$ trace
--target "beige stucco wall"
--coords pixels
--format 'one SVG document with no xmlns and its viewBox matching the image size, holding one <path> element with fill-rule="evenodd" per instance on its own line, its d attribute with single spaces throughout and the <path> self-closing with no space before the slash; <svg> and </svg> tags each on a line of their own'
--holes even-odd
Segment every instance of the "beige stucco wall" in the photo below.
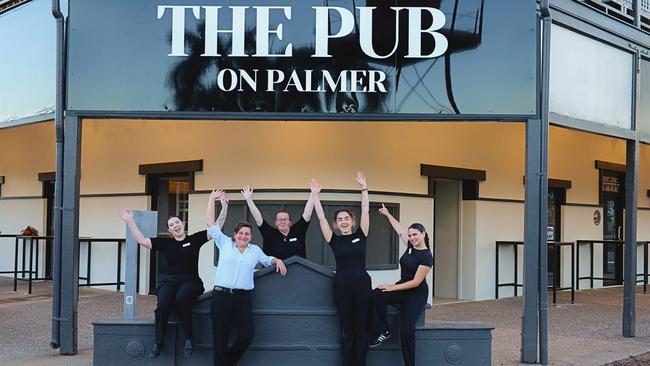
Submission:
<svg viewBox="0 0 650 366">
<path fill-rule="evenodd" d="M 523 241 L 524 204 L 517 202 L 501 202 L 477 201 L 476 208 L 476 233 L 475 252 L 476 262 L 475 267 L 476 273 L 473 281 L 468 281 L 468 286 L 474 284 L 474 299 L 478 300 L 494 298 L 495 290 L 494 286 L 496 254 L 495 241 Z M 500 251 L 500 282 L 512 282 L 514 270 L 514 255 L 512 249 L 503 247 Z M 523 271 L 523 256 L 520 247 L 518 269 L 519 283 L 521 283 Z M 510 288 L 500 288 L 500 296 L 510 296 L 515 292 Z"/>
<path fill-rule="evenodd" d="M 477 245 L 479 239 L 478 235 L 477 224 L 478 201 L 462 201 L 461 208 L 462 212 L 461 227 L 461 250 L 459 254 L 459 275 L 460 279 L 458 292 L 461 299 L 474 299 L 477 293 L 474 281 L 477 275 L 477 264 L 480 259 L 476 257 Z"/>
<path fill-rule="evenodd" d="M 110 197 L 81 197 L 80 203 L 79 237 L 106 238 L 125 238 L 126 226 L 117 216 L 118 209 L 149 210 L 149 196 L 142 196 Z M 117 243 L 93 243 L 92 247 L 91 266 L 91 280 L 95 283 L 108 283 L 116 281 L 117 259 Z M 86 268 L 87 256 L 87 243 L 80 243 L 80 276 L 85 276 L 87 272 Z M 140 270 L 140 293 L 148 293 L 149 270 Z M 147 269 L 149 260 L 149 250 L 141 247 L 140 265 L 141 269 Z M 126 252 L 122 246 L 122 255 L 121 280 L 125 279 L 125 256 Z M 99 286 L 108 289 L 115 289 L 115 286 Z"/>
<path fill-rule="evenodd" d="M 572 180 L 572 188 L 567 191 L 566 202 L 581 204 L 598 204 L 599 200 L 598 184 L 599 172 L 595 167 L 595 159 L 625 165 L 626 159 L 626 144 L 624 140 L 551 126 L 549 133 L 549 178 Z M 639 151 L 638 184 L 638 207 L 650 207 L 650 200 L 646 194 L 650 186 L 650 146 L 641 143 Z"/>
<path fill-rule="evenodd" d="M 599 211 L 601 218 L 603 217 L 603 209 L 599 207 L 577 206 L 566 205 L 561 207 L 561 216 L 562 236 L 561 240 L 567 242 L 574 242 L 578 240 L 602 240 L 603 236 L 602 219 L 599 225 L 595 224 L 593 219 L 595 211 Z M 569 286 L 571 281 L 570 275 L 571 271 L 570 249 L 565 247 L 562 251 L 562 273 L 561 280 L 562 286 Z M 590 272 L 589 264 L 590 262 L 589 245 L 581 245 L 579 257 L 576 252 L 576 261 L 580 260 L 579 276 L 588 276 Z M 594 247 L 594 277 L 602 277 L 602 247 L 598 243 Z M 590 280 L 581 280 L 579 284 L 581 288 L 588 288 Z M 594 283 L 594 287 L 602 287 L 602 281 L 597 279 Z"/>
<path fill-rule="evenodd" d="M 28 199 L 10 199 L 0 200 L 0 233 L 5 234 L 17 234 L 24 228 L 29 225 L 39 230 L 39 234 L 43 234 L 45 223 L 45 200 L 41 198 L 32 198 Z M 0 238 L 0 249 L 3 253 L 0 256 L 0 271 L 10 271 L 14 269 L 14 260 L 15 246 L 13 238 Z M 40 244 L 39 273 L 41 277 L 43 273 L 43 264 L 42 257 L 44 250 L 44 246 Z M 19 247 L 19 262 L 21 258 L 22 247 L 22 243 Z M 4 276 L 13 276 L 11 273 Z M 26 252 L 29 253 L 29 248 Z"/>
<path fill-rule="evenodd" d="M 38 173 L 55 171 L 55 145 L 54 124 L 50 122 L 36 124 L 9 128 L 0 130 L 0 176 L 5 176 L 5 182 L 1 187 L 2 197 L 25 196 L 42 196 L 42 183 L 37 180 Z"/>
<path fill-rule="evenodd" d="M 396 123 L 332 122 L 210 122 L 184 121 L 175 122 L 102 120 L 84 122 L 83 131 L 81 193 L 140 192 L 144 191 L 144 177 L 138 174 L 139 164 L 200 159 L 204 160 L 203 171 L 196 175 L 195 189 L 204 190 L 216 186 L 232 189 L 248 184 L 261 188 L 307 188 L 310 177 L 318 178 L 324 188 L 355 189 L 354 172 L 364 169 L 372 189 L 377 190 L 416 193 L 427 193 L 426 178 L 420 177 L 420 163 L 488 170 L 488 180 L 481 185 L 481 193 L 487 197 L 522 198 L 523 153 L 524 149 L 523 125 L 514 123 L 482 123 L 440 124 L 405 122 Z M 113 184 L 119 178 L 120 185 Z"/>
<path fill-rule="evenodd" d="M 215 187 L 237 190 L 246 183 L 258 188 L 306 188 L 310 177 L 317 177 L 325 189 L 355 189 L 354 172 L 361 169 L 366 172 L 371 190 L 421 194 L 427 193 L 427 179 L 420 176 L 420 163 L 487 170 L 487 180 L 480 183 L 480 197 L 523 201 L 524 195 L 523 177 L 525 158 L 524 124 L 518 123 L 327 122 L 95 120 L 83 121 L 80 236 L 123 237 L 123 225 L 114 215 L 120 206 L 147 210 L 149 203 L 147 196 L 109 197 L 82 197 L 89 194 L 126 193 L 144 193 L 145 178 L 137 173 L 139 164 L 204 159 L 203 171 L 196 174 L 195 190 L 205 190 Z M 0 231 L 13 232 L 34 221 L 43 226 L 44 200 L 10 200 L 11 197 L 40 196 L 43 190 L 36 174 L 54 170 L 54 125 L 50 122 L 0 130 L 0 176 L 5 176 L 0 203 Z M 491 298 L 494 293 L 494 240 L 523 240 L 523 204 L 515 202 L 464 201 L 459 262 L 459 296 L 466 299 Z M 594 160 L 625 163 L 625 143 L 621 140 L 551 126 L 549 133 L 549 178 L 572 180 L 572 188 L 567 191 L 567 202 L 572 203 L 598 205 L 598 171 L 594 166 Z M 593 208 L 568 205 L 563 208 L 562 222 L 563 240 L 602 236 L 602 228 L 588 228 L 582 224 L 591 220 Z M 411 198 L 373 195 L 372 199 L 400 203 L 403 222 L 420 221 L 433 230 L 433 200 L 428 198 Z M 640 154 L 638 203 L 642 207 L 650 207 L 646 192 L 650 183 L 650 147 L 641 144 Z M 190 230 L 197 230 L 203 226 L 206 194 L 190 194 Z M 114 274 L 113 263 L 103 259 L 112 257 L 111 250 L 97 247 L 98 263 L 92 262 L 98 272 L 94 277 Z M 212 248 L 205 247 L 201 255 L 200 273 L 207 286 L 212 282 Z M 373 271 L 373 284 L 395 281 L 399 271 Z M 650 240 L 650 232 L 643 231 L 650 211 L 639 212 L 639 240 Z M 261 194 L 259 199 L 304 199 L 303 194 Z M 330 199 L 356 200 L 355 195 L 339 194 Z M 567 261 L 563 261 L 564 283 L 569 269 Z M 507 254 L 502 254 L 501 264 L 512 263 Z M 513 268 L 502 268 L 503 277 Z M 147 264 L 148 256 L 144 254 L 141 263 Z M 502 296 L 512 291 L 503 289 Z"/>
</svg>

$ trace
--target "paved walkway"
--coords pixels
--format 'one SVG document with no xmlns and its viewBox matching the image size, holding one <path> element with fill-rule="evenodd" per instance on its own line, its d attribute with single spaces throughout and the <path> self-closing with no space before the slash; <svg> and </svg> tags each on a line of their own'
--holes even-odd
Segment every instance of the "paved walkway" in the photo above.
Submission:
<svg viewBox="0 0 650 366">
<path fill-rule="evenodd" d="M 557 307 L 549 303 L 549 358 L 552 365 L 602 365 L 650 351 L 650 296 L 639 293 L 637 297 L 636 338 L 622 338 L 621 333 L 622 301 L 622 287 L 576 292 L 576 304 L 570 305 L 568 294 L 559 294 Z M 47 283 L 35 283 L 33 294 L 27 296 L 27 285 L 19 282 L 19 291 L 14 294 L 11 280 L 0 277 L 0 366 L 37 365 L 92 365 L 92 320 L 101 317 L 122 316 L 122 294 L 111 291 L 81 288 L 78 310 L 79 332 L 78 346 L 79 352 L 76 356 L 62 356 L 48 346 L 51 334 L 51 285 Z M 481 321 L 494 325 L 493 340 L 493 365 L 519 365 L 521 298 L 508 298 L 498 300 L 452 303 L 446 301 L 436 302 L 431 310 L 427 312 L 427 322 L 444 321 Z M 152 314 L 155 307 L 155 296 L 137 296 L 138 315 Z M 644 361 L 634 365 L 643 365 Z"/>
</svg>

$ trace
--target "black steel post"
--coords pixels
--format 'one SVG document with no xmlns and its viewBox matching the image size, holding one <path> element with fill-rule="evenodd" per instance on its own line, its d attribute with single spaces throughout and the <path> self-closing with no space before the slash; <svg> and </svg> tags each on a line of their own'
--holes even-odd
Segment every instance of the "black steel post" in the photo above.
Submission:
<svg viewBox="0 0 650 366">
<path fill-rule="evenodd" d="M 76 117 L 66 116 L 65 121 L 65 133 L 66 137 L 64 146 L 65 166 L 63 200 L 64 207 L 62 223 L 61 282 L 61 297 L 60 354 L 77 354 L 77 318 L 79 263 L 79 182 L 81 135 L 81 121 Z"/>
<path fill-rule="evenodd" d="M 21 259 L 22 261 L 22 265 L 21 270 L 22 268 L 21 274 L 21 278 L 24 279 L 25 278 L 26 258 L 26 238 L 23 237 L 22 240 L 22 255 Z"/>
<path fill-rule="evenodd" d="M 119 240 L 117 243 L 117 271 L 116 286 L 116 290 L 119 292 L 121 288 L 120 282 L 121 280 L 121 256 L 122 252 L 121 243 Z"/>
<path fill-rule="evenodd" d="M 28 294 L 32 294 L 32 288 L 33 268 L 33 261 L 34 243 L 34 239 L 30 237 L 29 242 L 29 263 L 28 284 Z"/>
<path fill-rule="evenodd" d="M 137 248 L 136 267 L 136 293 L 139 293 L 140 287 L 140 245 L 138 245 Z M 126 284 L 125 286 L 125 292 L 126 290 Z"/>
<path fill-rule="evenodd" d="M 18 267 L 18 260 L 19 240 L 17 236 L 15 239 L 15 243 L 14 270 L 14 274 L 13 289 L 15 293 L 17 291 L 17 287 Z"/>
<path fill-rule="evenodd" d="M 571 246 L 571 303 L 574 304 L 575 300 L 576 278 L 576 274 L 574 265 L 576 265 L 575 256 L 575 243 L 572 243 Z"/>
<path fill-rule="evenodd" d="M 643 243 L 643 292 L 644 294 L 648 292 L 648 243 L 647 241 Z"/>
<path fill-rule="evenodd" d="M 594 242 L 590 242 L 590 285 L 593 290 L 594 287 Z M 603 243 L 603 247 L 604 249 L 604 245 Z"/>
<path fill-rule="evenodd" d="M 626 194 L 625 227 L 624 262 L 624 285 L 623 308 L 623 337 L 635 337 L 635 331 L 636 263 L 637 256 L 636 249 L 637 225 L 637 197 L 638 187 L 637 185 L 638 177 L 639 144 L 638 140 L 626 140 L 626 163 L 625 196 Z"/>
<path fill-rule="evenodd" d="M 580 255 L 579 257 L 580 249 L 580 241 L 576 241 L 575 246 L 576 255 L 575 260 L 575 278 L 576 276 L 575 282 L 575 286 L 576 290 L 579 290 L 580 286 L 580 278 L 579 280 L 580 274 L 580 264 L 579 266 L 580 260 Z"/>
<path fill-rule="evenodd" d="M 39 271 L 39 255 L 40 239 L 37 239 L 35 245 L 36 249 L 35 250 L 36 254 L 35 259 L 35 266 L 34 271 L 35 275 L 35 279 L 38 279 L 39 277 L 38 275 Z"/>
<path fill-rule="evenodd" d="M 514 254 L 514 297 L 518 296 L 518 247 L 516 244 L 514 246 L 513 244 Z"/>
<path fill-rule="evenodd" d="M 92 242 L 89 240 L 87 243 L 88 246 L 87 251 L 87 285 L 91 286 L 90 285 L 91 281 L 91 262 L 92 258 L 91 254 Z"/>
<path fill-rule="evenodd" d="M 496 252 L 495 271 L 495 299 L 499 299 L 499 244 L 497 241 L 495 247 Z"/>
</svg>

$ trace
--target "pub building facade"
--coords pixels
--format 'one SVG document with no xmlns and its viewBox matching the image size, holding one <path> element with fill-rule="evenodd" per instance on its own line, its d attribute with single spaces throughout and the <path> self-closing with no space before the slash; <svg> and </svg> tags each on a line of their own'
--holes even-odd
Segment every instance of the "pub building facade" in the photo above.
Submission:
<svg viewBox="0 0 650 366">
<path fill-rule="evenodd" d="M 422 0 L 387 5 L 376 0 L 284 2 L 267 0 L 210 2 L 202 0 L 158 2 L 74 0 L 62 4 L 67 23 L 65 123 L 78 125 L 79 151 L 78 237 L 123 239 L 126 227 L 116 216 L 120 208 L 158 211 L 159 231 L 163 235 L 167 216 L 178 215 L 192 232 L 204 229 L 208 194 L 212 188 L 226 189 L 230 205 L 226 231 L 241 219 L 252 221 L 239 190 L 246 184 L 255 188 L 254 198 L 269 223 L 277 209 L 286 209 L 297 219 L 309 195 L 308 180 L 318 178 L 327 214 L 343 206 L 358 211 L 360 196 L 354 176 L 359 169 L 367 175 L 371 204 L 368 268 L 374 285 L 399 279 L 399 257 L 405 248 L 377 210 L 383 202 L 404 225 L 419 221 L 429 230 L 436 264 L 428 280 L 432 299 L 482 300 L 514 295 L 514 286 L 496 288 L 497 258 L 500 283 L 513 282 L 515 270 L 520 283 L 524 272 L 522 246 L 518 246 L 517 267 L 512 247 L 495 250 L 497 241 L 523 242 L 526 162 L 526 122 L 541 114 L 539 98 L 542 87 L 539 4 L 531 0 L 486 1 Z M 549 95 L 547 240 L 561 242 L 622 240 L 625 232 L 626 141 L 638 140 L 637 241 L 650 240 L 650 75 L 650 9 L 645 1 L 553 0 L 551 6 Z M 49 0 L 0 0 L 0 66 L 0 233 L 15 234 L 29 224 L 45 236 L 53 234 L 56 129 L 54 119 L 56 65 L 55 24 Z M 94 282 L 114 282 L 118 262 L 116 245 L 93 245 L 88 268 L 86 244 L 79 244 L 80 276 L 90 275 Z M 595 245 L 593 260 L 594 287 L 622 284 L 623 244 Z M 557 253 L 549 252 L 549 284 L 571 286 L 571 252 L 567 245 Z M 164 263 L 144 249 L 139 256 L 139 293 L 151 293 Z M 333 256 L 321 237 L 314 213 L 308 234 L 307 259 L 333 267 Z M 206 288 L 212 287 L 215 258 L 213 245 L 201 250 L 199 271 Z M 40 277 L 50 277 L 50 243 L 39 247 Z M 589 250 L 580 251 L 580 276 L 589 274 Z M 0 256 L 0 270 L 13 270 L 13 255 Z M 0 238 L 6 253 L 13 253 L 13 238 Z M 644 269 L 643 246 L 638 246 L 637 271 Z M 580 288 L 591 287 L 590 280 L 581 280 Z M 262 242 L 255 228 L 253 242 Z"/>
</svg>

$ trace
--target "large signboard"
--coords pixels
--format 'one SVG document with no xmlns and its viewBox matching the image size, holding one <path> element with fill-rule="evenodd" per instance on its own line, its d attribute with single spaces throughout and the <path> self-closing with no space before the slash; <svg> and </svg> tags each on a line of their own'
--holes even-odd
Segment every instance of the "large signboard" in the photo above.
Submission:
<svg viewBox="0 0 650 366">
<path fill-rule="evenodd" d="M 355 113 L 435 115 L 534 115 L 536 110 L 536 4 L 534 0 L 258 0 L 166 0 L 144 1 L 122 0 L 72 0 L 70 6 L 68 110 L 159 112 L 172 111 L 303 113 Z"/>
</svg>

